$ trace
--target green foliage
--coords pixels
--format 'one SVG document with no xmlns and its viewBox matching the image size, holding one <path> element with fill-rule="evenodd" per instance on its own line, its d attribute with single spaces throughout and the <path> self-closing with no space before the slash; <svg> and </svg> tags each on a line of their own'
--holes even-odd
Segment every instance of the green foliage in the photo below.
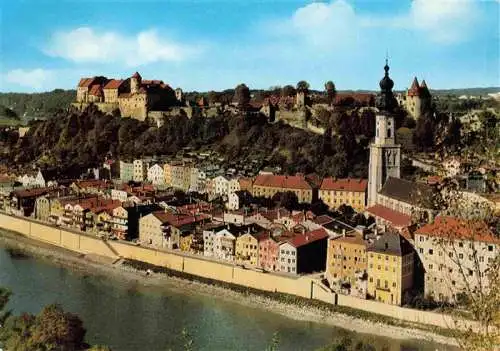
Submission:
<svg viewBox="0 0 500 351">
<path fill-rule="evenodd" d="M 9 108 L 2 105 L 0 105 L 0 117 L 5 117 L 11 119 L 19 119 L 19 118 L 16 112 Z"/>
<path fill-rule="evenodd" d="M 125 160 L 143 156 L 174 155 L 187 145 L 195 150 L 210 148 L 218 152 L 228 160 L 249 162 L 253 159 L 262 160 L 267 157 L 269 165 L 281 167 L 290 173 L 301 172 L 306 173 L 315 172 L 322 175 L 367 177 L 367 138 L 356 138 L 350 123 L 343 123 L 341 131 L 346 134 L 342 136 L 327 134 L 323 136 L 289 126 L 281 122 L 269 124 L 264 116 L 230 116 L 218 115 L 212 118 L 176 116 L 171 118 L 160 128 L 151 127 L 147 123 L 128 118 L 117 118 L 101 113 L 92 107 L 83 112 L 62 112 L 47 120 L 34 122 L 21 143 L 8 145 L 9 150 L 4 161 L 17 165 L 35 161 L 43 167 L 57 167 L 64 175 L 74 177 L 79 175 L 82 169 L 98 165 L 107 153 Z"/>
<path fill-rule="evenodd" d="M 309 91 L 309 87 L 310 87 L 309 83 L 303 80 L 302 80 L 298 82 L 296 88 L 297 91 L 307 93 Z"/>
<path fill-rule="evenodd" d="M 68 351 L 87 350 L 89 346 L 84 340 L 86 331 L 81 320 L 78 316 L 64 311 L 61 306 L 53 304 L 47 306 L 37 315 L 33 315 L 26 313 L 19 316 L 15 316 L 5 309 L 10 297 L 10 292 L 3 288 L 0 288 L 0 347 L 10 351 Z M 105 346 L 94 346 L 88 350 L 99 351 L 111 351 L 111 349 Z"/>
<path fill-rule="evenodd" d="M 0 93 L 0 104 L 9 108 L 18 116 L 26 116 L 27 119 L 36 118 L 48 118 L 61 109 L 66 109 L 74 100 L 76 96 L 76 91 L 70 90 L 56 89 L 50 92 L 38 93 Z"/>
</svg>

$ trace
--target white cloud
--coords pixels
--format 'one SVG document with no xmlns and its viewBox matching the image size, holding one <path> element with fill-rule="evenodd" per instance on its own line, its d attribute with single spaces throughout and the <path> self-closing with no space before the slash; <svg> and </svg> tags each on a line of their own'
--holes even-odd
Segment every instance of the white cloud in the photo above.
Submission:
<svg viewBox="0 0 500 351">
<path fill-rule="evenodd" d="M 200 45 L 186 45 L 165 39 L 159 36 L 156 30 L 143 31 L 133 36 L 127 36 L 113 32 L 97 32 L 88 27 L 81 27 L 68 32 L 58 32 L 53 35 L 44 51 L 49 55 L 55 57 L 59 57 L 79 63 L 89 62 L 102 63 L 123 63 L 129 66 L 133 66 L 162 61 L 181 61 L 200 53 L 204 48 Z"/>
<path fill-rule="evenodd" d="M 448 42 L 452 43 L 464 39 L 470 32 L 474 23 L 477 19 L 477 2 L 474 0 L 413 0 L 407 19 L 410 26 L 417 30 L 421 30 L 425 32 L 431 40 L 442 42 Z"/>
<path fill-rule="evenodd" d="M 351 5 L 343 0 L 337 0 L 329 3 L 312 3 L 303 7 L 298 9 L 292 16 L 291 23 L 296 32 L 303 36 L 313 44 L 318 45 L 332 45 L 332 43 L 339 43 L 343 42 L 347 39 L 352 39 L 357 32 L 357 20 L 355 12 Z"/>
<path fill-rule="evenodd" d="M 14 69 L 10 71 L 5 74 L 5 78 L 6 82 L 36 90 L 40 90 L 45 89 L 46 86 L 51 84 L 54 78 L 54 71 L 38 68 L 36 69 L 29 70 L 21 69 Z"/>
<path fill-rule="evenodd" d="M 375 37 L 379 41 L 384 39 L 377 36 L 380 30 L 407 31 L 420 35 L 424 35 L 423 39 L 445 43 L 454 43 L 464 39 L 474 31 L 471 26 L 475 24 L 478 18 L 477 0 L 413 0 L 407 11 L 397 15 L 375 15 L 359 14 L 351 4 L 345 0 L 333 0 L 329 2 L 315 2 L 299 8 L 289 18 L 279 21 L 275 27 L 279 29 L 277 33 L 281 36 L 291 36 L 295 38 L 302 38 L 306 42 L 320 48 L 327 50 L 345 45 L 362 47 L 359 41 L 367 37 Z"/>
</svg>

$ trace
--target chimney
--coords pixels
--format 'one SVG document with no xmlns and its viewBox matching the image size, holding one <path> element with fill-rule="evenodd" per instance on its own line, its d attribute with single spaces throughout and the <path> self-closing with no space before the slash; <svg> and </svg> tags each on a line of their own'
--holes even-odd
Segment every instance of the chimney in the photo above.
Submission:
<svg viewBox="0 0 500 351">
<path fill-rule="evenodd" d="M 374 229 L 374 233 L 377 237 L 378 235 L 378 229 L 376 226 Z"/>
<path fill-rule="evenodd" d="M 346 230 L 344 229 L 342 229 L 342 236 L 345 237 L 346 237 Z"/>
</svg>

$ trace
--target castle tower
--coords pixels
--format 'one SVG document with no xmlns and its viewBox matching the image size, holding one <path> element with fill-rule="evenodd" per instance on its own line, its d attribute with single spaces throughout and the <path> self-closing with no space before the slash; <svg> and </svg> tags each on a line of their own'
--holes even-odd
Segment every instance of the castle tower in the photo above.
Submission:
<svg viewBox="0 0 500 351">
<path fill-rule="evenodd" d="M 377 99 L 377 104 L 378 112 L 376 116 L 376 134 L 373 142 L 370 146 L 369 173 L 368 186 L 368 206 L 374 205 L 377 200 L 377 194 L 384 184 L 388 177 L 400 178 L 400 145 L 395 143 L 395 128 L 394 119 L 392 112 L 397 104 L 392 91 L 394 84 L 392 80 L 389 76 L 389 67 L 386 59 L 385 72 L 385 76 L 380 82 L 381 91 Z"/>
<path fill-rule="evenodd" d="M 138 72 L 135 72 L 132 76 L 130 80 L 130 85 L 131 93 L 134 94 L 138 93 L 142 80 L 142 78 Z"/>
<path fill-rule="evenodd" d="M 424 79 L 419 85 L 417 78 L 415 76 L 411 86 L 407 91 L 406 96 L 405 108 L 414 119 L 420 118 L 426 108 L 429 108 L 431 104 L 431 95 L 426 83 Z"/>
</svg>

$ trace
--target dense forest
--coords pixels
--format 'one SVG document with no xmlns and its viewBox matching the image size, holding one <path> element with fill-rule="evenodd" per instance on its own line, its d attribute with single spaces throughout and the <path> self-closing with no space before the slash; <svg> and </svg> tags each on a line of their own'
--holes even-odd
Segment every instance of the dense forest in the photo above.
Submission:
<svg viewBox="0 0 500 351">
<path fill-rule="evenodd" d="M 67 109 L 71 102 L 74 101 L 76 94 L 76 90 L 68 90 L 56 89 L 50 92 L 36 93 L 0 93 L 0 105 L 1 105 L 13 111 L 19 117 L 28 120 L 36 118 L 43 119 L 52 116 L 60 110 L 63 109 Z"/>
<path fill-rule="evenodd" d="M 184 116 L 171 117 L 161 128 L 152 127 L 147 123 L 132 119 L 115 117 L 101 113 L 92 107 L 83 112 L 71 111 L 62 111 L 47 120 L 30 122 L 31 128 L 22 141 L 5 132 L 0 135 L 0 142 L 3 147 L 2 160 L 12 166 L 20 166 L 35 162 L 42 168 L 58 166 L 65 174 L 76 176 L 82 169 L 100 164 L 106 155 L 127 159 L 143 156 L 173 155 L 188 146 L 195 150 L 210 149 L 217 151 L 227 160 L 249 160 L 259 157 L 266 158 L 268 165 L 281 166 L 286 173 L 302 172 L 315 172 L 321 175 L 344 176 L 367 176 L 368 143 L 374 131 L 374 116 L 365 114 L 357 117 L 368 119 L 362 123 L 353 123 L 341 122 L 342 133 L 337 135 L 330 130 L 324 135 L 319 135 L 281 123 L 269 124 L 265 117 L 256 115 L 220 115 L 214 118 L 204 118 L 197 116 L 190 119 Z"/>
</svg>

